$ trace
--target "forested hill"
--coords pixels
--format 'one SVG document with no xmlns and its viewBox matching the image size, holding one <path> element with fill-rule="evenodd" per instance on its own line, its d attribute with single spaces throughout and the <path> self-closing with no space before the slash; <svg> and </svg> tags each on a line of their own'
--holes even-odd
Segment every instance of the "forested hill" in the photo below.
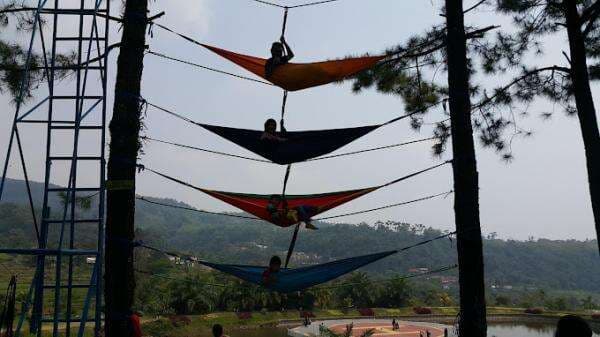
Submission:
<svg viewBox="0 0 600 337">
<path fill-rule="evenodd" d="M 292 233 L 292 228 L 284 229 L 262 222 L 216 215 L 211 215 L 159 206 L 138 200 L 136 216 L 138 239 L 171 250 L 192 253 L 207 259 L 231 263 L 265 264 L 272 254 L 283 254 L 287 250 Z M 487 283 L 505 286 L 532 286 L 553 289 L 594 291 L 600 294 L 600 262 L 595 241 L 565 241 L 541 239 L 529 241 L 486 239 L 484 245 Z M 301 230 L 292 264 L 298 265 L 401 248 L 420 241 L 440 235 L 439 231 L 419 225 L 389 222 L 370 225 L 358 225 L 317 223 L 317 231 Z M 456 263 L 455 242 L 444 239 L 394 255 L 364 269 L 377 275 L 406 274 L 413 268 L 435 268 Z M 33 243 L 33 231 L 26 205 L 26 199 L 14 185 L 17 181 L 9 181 L 7 187 L 11 194 L 6 194 L 0 207 L 0 246 Z M 165 199 L 152 199 L 160 202 L 189 207 L 185 204 Z M 41 191 L 40 183 L 34 183 L 34 191 Z M 15 203 L 9 205 L 5 200 Z"/>
</svg>

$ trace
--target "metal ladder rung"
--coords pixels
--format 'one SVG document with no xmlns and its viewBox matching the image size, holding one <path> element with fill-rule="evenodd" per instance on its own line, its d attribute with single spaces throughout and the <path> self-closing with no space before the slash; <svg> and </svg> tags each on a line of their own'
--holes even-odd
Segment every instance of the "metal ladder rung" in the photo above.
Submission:
<svg viewBox="0 0 600 337">
<path fill-rule="evenodd" d="M 66 100 L 85 99 L 90 99 L 97 100 L 104 99 L 104 97 L 102 96 L 88 95 L 84 96 L 66 95 L 56 95 L 50 97 L 51 99 L 62 100 Z"/>
<path fill-rule="evenodd" d="M 95 156 L 79 156 L 75 157 L 69 156 L 53 156 L 48 158 L 48 159 L 52 161 L 56 160 L 57 161 L 61 160 L 68 161 L 73 160 L 84 161 L 88 161 L 101 160 L 102 158 L 103 157 Z"/>
<path fill-rule="evenodd" d="M 74 284 L 70 287 L 68 285 L 64 285 L 58 286 L 62 289 L 66 289 L 70 288 L 74 289 L 81 289 L 94 288 L 95 286 L 96 285 L 82 284 Z M 56 287 L 57 286 L 51 285 L 44 285 L 44 289 L 55 289 Z"/>
<path fill-rule="evenodd" d="M 75 8 L 59 9 L 47 8 L 43 8 L 41 12 L 44 14 L 55 14 L 78 15 L 82 14 L 83 15 L 92 15 L 95 13 L 106 13 L 106 9 L 83 9 L 83 11 L 80 9 Z"/>
<path fill-rule="evenodd" d="M 48 188 L 49 193 L 50 192 L 73 192 L 71 191 L 80 192 L 97 192 L 101 190 L 101 188 L 94 187 L 84 188 L 86 187 L 76 188 L 70 188 L 60 187 L 58 188 Z"/>
<path fill-rule="evenodd" d="M 97 223 L 101 221 L 101 219 L 75 219 L 74 222 L 77 223 Z M 63 220 L 44 220 L 46 223 L 51 224 L 59 224 L 63 223 L 63 222 Z M 66 219 L 64 222 L 68 223 L 72 222 L 70 219 Z"/>
<path fill-rule="evenodd" d="M 88 125 L 79 125 L 81 126 L 77 127 L 74 125 L 51 125 L 50 127 L 51 129 L 64 130 L 73 130 L 77 128 L 81 129 L 90 130 L 101 130 L 105 128 L 103 126 L 99 126 L 93 125 L 92 126 Z"/>
<path fill-rule="evenodd" d="M 104 41 L 107 39 L 104 37 L 68 37 L 64 36 L 66 37 L 57 37 L 56 40 L 59 41 L 80 41 L 78 40 L 87 41 Z"/>
<path fill-rule="evenodd" d="M 55 321 L 52 319 L 47 318 L 40 321 L 43 323 L 52 323 Z M 80 319 L 70 319 L 72 320 L 68 320 L 69 322 L 73 323 L 77 323 L 83 321 Z M 58 319 L 58 322 L 62 323 L 66 323 L 67 319 Z M 93 322 L 96 321 L 92 318 L 89 318 L 85 321 L 88 322 Z"/>
</svg>

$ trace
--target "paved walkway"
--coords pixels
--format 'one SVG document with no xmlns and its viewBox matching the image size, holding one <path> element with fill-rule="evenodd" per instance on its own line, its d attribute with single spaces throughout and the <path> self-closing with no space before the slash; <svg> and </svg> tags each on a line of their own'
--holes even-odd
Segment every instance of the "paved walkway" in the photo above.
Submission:
<svg viewBox="0 0 600 337">
<path fill-rule="evenodd" d="M 453 336 L 451 332 L 453 329 L 449 326 L 434 323 L 397 321 L 401 328 L 397 330 L 392 329 L 391 319 L 355 319 L 353 320 L 337 320 L 315 321 L 307 327 L 302 326 L 288 330 L 288 335 L 292 337 L 314 337 L 319 336 L 319 327 L 322 325 L 337 333 L 341 333 L 345 331 L 348 324 L 353 324 L 353 337 L 358 337 L 364 332 L 370 329 L 375 329 L 374 337 L 421 337 L 419 336 L 427 337 L 427 331 L 429 331 L 431 337 L 444 337 L 444 329 L 448 329 L 449 336 Z"/>
</svg>

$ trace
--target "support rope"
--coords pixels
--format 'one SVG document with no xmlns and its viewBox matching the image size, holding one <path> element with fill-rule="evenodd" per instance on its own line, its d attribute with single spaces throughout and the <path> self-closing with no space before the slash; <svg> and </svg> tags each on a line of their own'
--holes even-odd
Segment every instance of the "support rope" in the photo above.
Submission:
<svg viewBox="0 0 600 337">
<path fill-rule="evenodd" d="M 424 273 L 412 274 L 404 276 L 386 279 L 376 280 L 371 281 L 368 283 L 385 283 L 390 282 L 396 280 L 401 280 L 420 277 L 444 272 L 458 268 L 458 263 L 453 265 L 447 266 L 435 269 Z M 337 284 L 329 286 L 322 286 L 316 287 L 313 289 L 334 289 L 338 288 L 359 285 L 362 283 L 352 282 L 348 282 L 350 283 L 345 283 Z"/>
<path fill-rule="evenodd" d="M 454 191 L 448 191 L 441 193 L 435 194 L 412 200 L 392 204 L 366 210 L 343 214 L 312 219 L 315 221 L 322 221 L 331 219 L 366 213 L 391 208 L 402 206 L 443 196 L 445 197 Z M 136 199 L 152 204 L 166 207 L 190 211 L 198 213 L 215 215 L 260 221 L 265 221 L 259 218 L 228 213 L 215 212 L 202 210 L 194 208 L 169 204 L 153 201 L 141 196 L 142 197 L 136 197 Z M 187 185 L 194 187 L 192 185 Z"/>
<path fill-rule="evenodd" d="M 288 13 L 289 9 L 288 7 L 284 7 L 284 14 L 282 28 L 281 38 L 283 38 L 285 37 L 285 33 L 287 24 Z"/>
<path fill-rule="evenodd" d="M 141 139 L 170 145 L 183 148 L 230 157 L 265 163 L 276 165 L 279 165 L 270 161 L 262 159 L 249 157 L 211 150 L 183 144 L 166 141 L 146 136 L 142 136 Z M 316 161 L 353 155 L 398 147 L 430 141 L 438 138 L 436 137 L 429 137 L 426 138 L 378 147 L 371 148 L 355 151 L 320 157 L 305 160 L 304 162 Z"/>
<path fill-rule="evenodd" d="M 428 272 L 421 273 L 389 278 L 369 281 L 371 283 L 385 283 L 397 280 L 402 280 L 427 276 L 434 274 L 437 274 L 458 268 L 457 264 L 447 266 L 428 271 Z M 176 278 L 165 275 L 137 269 L 135 269 L 135 272 L 147 275 L 151 277 L 159 278 L 173 281 L 184 282 L 195 284 L 199 284 L 212 287 L 226 288 L 230 286 L 226 284 L 218 284 L 200 281 L 184 278 Z M 356 285 L 361 283 L 349 283 L 342 283 L 329 286 L 324 286 L 310 287 L 313 289 L 332 289 Z M 245 285 L 240 286 L 238 287 L 247 288 Z"/>
<path fill-rule="evenodd" d="M 408 50 L 403 49 L 392 52 L 386 54 L 386 59 L 381 61 L 381 64 L 384 64 L 396 62 L 403 58 L 414 56 L 409 53 L 414 50 L 418 50 L 422 47 L 444 39 L 445 35 L 442 35 L 436 38 L 426 41 Z M 191 43 L 205 48 L 205 45 L 199 41 L 191 37 L 176 31 L 164 25 L 153 22 L 151 24 L 175 35 Z M 222 73 L 227 73 L 222 71 L 203 66 L 198 67 Z M 293 6 L 287 7 L 288 9 L 302 7 L 302 4 L 297 6 Z M 401 69 L 401 70 L 414 68 L 414 66 L 409 66 Z M 186 63 L 189 62 L 172 58 L 176 61 Z M 322 3 L 330 2 L 339 0 L 329 0 Z M 286 7 L 274 4 L 278 7 L 282 8 L 286 8 Z M 240 76 L 233 74 L 228 74 L 239 78 Z M 263 82 L 255 79 L 250 79 L 259 82 Z M 435 64 L 434 62 L 423 65 Z M 269 84 L 269 85 L 273 85 L 272 83 L 264 82 Z M 285 28 L 281 29 L 284 33 Z M 286 20 L 284 16 L 284 25 Z M 195 64 L 188 63 L 188 64 L 195 65 Z"/>
<path fill-rule="evenodd" d="M 282 105 L 281 110 L 281 114 L 280 125 L 281 131 L 285 131 L 284 120 L 286 108 L 287 99 L 288 95 L 288 91 L 286 90 L 283 91 Z"/>
<path fill-rule="evenodd" d="M 144 243 L 139 241 L 136 247 L 147 249 L 161 253 L 165 255 L 179 258 L 179 259 L 197 263 L 204 260 L 188 254 L 183 254 L 176 252 L 164 250 Z M 429 239 L 424 240 L 414 244 L 400 248 L 395 251 L 399 252 L 403 252 L 432 242 L 450 237 L 458 233 L 454 231 Z"/>
<path fill-rule="evenodd" d="M 316 221 L 320 221 L 349 216 L 367 213 L 376 211 L 395 207 L 402 206 L 414 203 L 431 199 L 442 196 L 446 197 L 454 191 L 445 192 L 427 196 L 420 198 L 398 203 L 388 205 L 370 209 L 348 213 L 337 215 L 318 218 L 312 219 Z"/>
<path fill-rule="evenodd" d="M 148 50 L 147 53 L 148 54 L 160 57 L 166 59 L 189 65 L 195 67 L 226 75 L 245 80 L 259 83 L 271 86 L 275 86 L 272 83 L 236 74 L 213 68 L 205 66 L 195 63 L 181 59 L 173 57 L 154 51 Z"/>
<path fill-rule="evenodd" d="M 381 185 L 377 188 L 381 188 L 389 186 L 416 176 L 421 174 L 451 163 L 452 163 L 452 160 L 448 160 L 446 161 L 441 163 L 413 173 L 389 182 L 383 185 Z"/>
<path fill-rule="evenodd" d="M 153 201 L 146 198 L 142 196 L 138 197 L 135 199 L 148 203 L 161 206 L 179 209 L 191 211 L 199 213 L 207 214 L 225 216 L 246 219 L 261 221 L 265 221 L 255 217 L 239 215 L 227 213 L 214 212 L 202 210 L 194 208 L 188 207 L 169 204 Z"/>
<path fill-rule="evenodd" d="M 295 228 L 292 238 L 290 242 L 290 245 L 287 253 L 284 267 L 287 268 L 295 247 L 295 243 L 296 243 L 301 223 L 298 223 Z"/>
<path fill-rule="evenodd" d="M 288 182 L 291 171 L 291 164 L 288 164 L 286 168 L 283 184 L 282 197 L 283 200 L 285 200 L 285 196 Z"/>
<path fill-rule="evenodd" d="M 427 172 L 448 164 L 452 162 L 452 160 L 449 160 L 412 173 L 389 182 L 381 185 L 376 186 L 371 189 L 372 191 L 389 186 L 416 176 Z M 205 189 L 195 186 L 189 183 L 179 179 L 160 172 L 156 170 L 146 167 L 143 165 L 137 165 L 142 170 L 146 170 L 173 182 L 189 187 L 196 190 L 202 191 L 206 191 Z"/>
<path fill-rule="evenodd" d="M 199 282 L 195 280 L 183 278 L 175 278 L 167 276 L 168 275 L 153 273 L 153 272 L 136 269 L 134 269 L 135 272 L 153 277 L 165 279 L 173 281 L 187 282 L 200 284 L 213 287 L 217 287 L 224 288 L 228 287 L 228 285 L 222 284 L 218 284 L 206 282 Z"/>
<path fill-rule="evenodd" d="M 261 159 L 232 154 L 227 153 L 223 152 L 206 149 L 188 145 L 175 143 L 163 140 L 161 140 L 146 136 L 141 137 L 141 139 L 170 145 L 178 147 L 190 149 L 219 155 L 224 156 L 242 159 L 259 162 L 272 164 L 276 164 L 268 160 Z"/>
<path fill-rule="evenodd" d="M 394 123 L 417 114 L 423 113 L 432 108 L 445 102 L 447 99 L 442 99 L 427 106 L 421 109 L 399 116 L 381 124 L 381 126 L 386 126 Z M 148 100 L 141 98 L 144 103 L 159 110 L 185 121 L 189 123 L 201 126 L 202 124 L 182 115 L 171 110 L 157 105 L 148 101 Z M 281 122 L 283 122 L 283 116 L 287 99 L 287 92 L 284 96 L 282 106 L 282 118 Z"/>
<path fill-rule="evenodd" d="M 297 5 L 290 6 L 286 6 L 275 3 L 269 1 L 261 0 L 250 0 L 252 1 L 266 5 L 280 8 L 285 9 L 291 9 L 305 7 L 324 4 L 325 4 L 338 1 L 340 0 L 324 0 L 305 3 Z"/>
</svg>

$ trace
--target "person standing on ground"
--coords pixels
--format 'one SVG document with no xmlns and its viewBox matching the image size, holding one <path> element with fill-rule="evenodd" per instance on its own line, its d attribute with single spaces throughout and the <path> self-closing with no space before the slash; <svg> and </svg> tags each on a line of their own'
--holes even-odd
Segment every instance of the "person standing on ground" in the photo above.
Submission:
<svg viewBox="0 0 600 337">
<path fill-rule="evenodd" d="M 224 334 L 223 328 L 222 325 L 218 324 L 214 324 L 212 328 L 212 332 L 214 337 L 228 337 L 228 336 Z"/>
<path fill-rule="evenodd" d="M 592 337 L 592 331 L 588 323 L 582 318 L 578 316 L 574 315 L 567 315 L 560 318 L 557 324 L 557 328 L 555 333 L 555 337 Z"/>
</svg>

